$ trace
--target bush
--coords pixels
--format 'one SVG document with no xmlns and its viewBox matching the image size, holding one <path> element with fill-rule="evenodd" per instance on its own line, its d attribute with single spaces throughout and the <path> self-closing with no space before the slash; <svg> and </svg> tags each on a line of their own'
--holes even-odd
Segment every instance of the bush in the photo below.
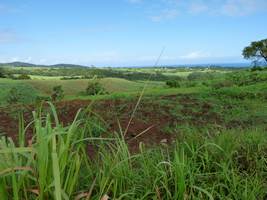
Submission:
<svg viewBox="0 0 267 200">
<path fill-rule="evenodd" d="M 12 88 L 9 92 L 7 96 L 7 102 L 10 104 L 15 104 L 19 102 L 21 94 L 19 93 L 18 89 L 14 87 L 15 88 Z"/>
<path fill-rule="evenodd" d="M 192 73 L 188 75 L 187 79 L 190 81 L 199 80 L 203 80 L 212 79 L 214 78 L 214 74 L 205 72 L 192 72 Z"/>
<path fill-rule="evenodd" d="M 179 81 L 177 80 L 168 80 L 167 82 L 166 80 L 166 85 L 172 88 L 177 88 L 181 86 Z"/>
<path fill-rule="evenodd" d="M 91 81 L 93 82 L 89 82 L 87 87 L 86 90 L 86 95 L 91 95 L 104 94 L 106 93 L 104 87 L 97 81 Z"/>
<path fill-rule="evenodd" d="M 224 80 L 224 81 L 217 82 L 213 84 L 212 83 L 212 88 L 217 89 L 223 88 L 226 87 L 230 87 L 234 86 L 234 83 L 233 82 L 228 80 Z"/>
<path fill-rule="evenodd" d="M 22 80 L 28 80 L 32 78 L 28 75 L 26 74 L 22 74 L 20 75 L 15 79 Z"/>
<path fill-rule="evenodd" d="M 64 97 L 64 90 L 63 90 L 61 85 L 60 85 L 53 87 L 53 91 L 51 97 L 52 100 L 55 101 L 59 101 L 63 99 Z"/>
<path fill-rule="evenodd" d="M 203 81 L 202 84 L 204 86 L 209 87 L 211 85 L 207 82 Z"/>
<path fill-rule="evenodd" d="M 251 72 L 257 71 L 261 71 L 265 69 L 259 66 L 255 66 L 251 68 Z"/>
<path fill-rule="evenodd" d="M 0 68 L 0 78 L 5 78 L 6 77 L 5 74 L 4 69 L 2 68 Z"/>
</svg>

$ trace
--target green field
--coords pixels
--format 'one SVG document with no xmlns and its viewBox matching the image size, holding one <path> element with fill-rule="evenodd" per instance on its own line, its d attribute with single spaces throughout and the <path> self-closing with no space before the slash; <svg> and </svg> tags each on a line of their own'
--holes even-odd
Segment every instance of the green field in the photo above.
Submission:
<svg viewBox="0 0 267 200">
<path fill-rule="evenodd" d="M 51 95 L 53 87 L 58 86 L 56 85 L 61 85 L 65 92 L 66 98 L 79 98 L 76 96 L 80 96 L 80 93 L 84 92 L 88 84 L 91 80 L 90 79 L 72 80 L 60 80 L 60 77 L 55 77 L 33 76 L 31 80 L 18 80 L 4 79 L 0 79 L 0 97 L 2 105 L 6 100 L 8 93 L 13 87 L 17 87 L 24 91 L 25 93 L 29 93 L 33 92 L 32 96 L 38 94 L 42 95 L 47 96 Z M 99 80 L 108 93 L 112 94 L 117 93 L 126 93 L 131 92 L 129 93 L 141 91 L 145 84 L 145 82 L 139 81 L 131 81 L 119 78 L 104 78 Z M 149 82 L 147 88 L 152 89 L 163 88 L 165 83 L 161 82 Z"/>
</svg>

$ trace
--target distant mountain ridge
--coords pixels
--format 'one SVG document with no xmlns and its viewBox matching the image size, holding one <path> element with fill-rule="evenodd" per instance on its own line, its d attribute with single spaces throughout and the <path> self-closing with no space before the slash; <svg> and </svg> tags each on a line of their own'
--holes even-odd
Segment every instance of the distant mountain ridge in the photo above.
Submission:
<svg viewBox="0 0 267 200">
<path fill-rule="evenodd" d="M 65 68 L 63 67 L 70 68 L 81 68 L 90 67 L 88 66 L 72 64 L 64 64 L 64 63 L 52 65 L 42 65 L 29 63 L 21 62 L 11 62 L 9 63 L 0 63 L 0 67 L 5 67 L 3 66 L 8 67 L 48 67 L 61 68 L 59 67 Z"/>
</svg>

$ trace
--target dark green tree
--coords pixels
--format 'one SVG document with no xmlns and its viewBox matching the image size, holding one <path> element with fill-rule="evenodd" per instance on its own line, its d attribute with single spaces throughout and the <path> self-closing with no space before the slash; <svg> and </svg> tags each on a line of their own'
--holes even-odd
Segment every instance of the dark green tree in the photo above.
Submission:
<svg viewBox="0 0 267 200">
<path fill-rule="evenodd" d="M 252 59 L 255 63 L 255 61 L 259 61 L 263 59 L 267 62 L 267 39 L 262 40 L 253 42 L 248 46 L 244 48 L 243 53 L 242 53 L 245 59 Z"/>
<path fill-rule="evenodd" d="M 0 67 L 0 78 L 5 78 L 6 77 L 5 74 L 4 69 Z"/>
</svg>

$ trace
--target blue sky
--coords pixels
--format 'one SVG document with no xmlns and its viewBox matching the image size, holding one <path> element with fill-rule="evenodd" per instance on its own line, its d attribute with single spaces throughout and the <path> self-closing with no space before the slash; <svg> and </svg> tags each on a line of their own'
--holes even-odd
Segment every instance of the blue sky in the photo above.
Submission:
<svg viewBox="0 0 267 200">
<path fill-rule="evenodd" d="M 266 22 L 267 18 L 267 0 L 47 0 L 43 1 L 33 0 L 0 0 L 0 62 L 20 61 L 41 64 L 69 63 L 104 66 L 152 65 L 163 47 L 166 48 L 159 64 L 180 64 L 244 62 L 241 55 L 242 48 L 252 41 L 267 38 Z"/>
</svg>

